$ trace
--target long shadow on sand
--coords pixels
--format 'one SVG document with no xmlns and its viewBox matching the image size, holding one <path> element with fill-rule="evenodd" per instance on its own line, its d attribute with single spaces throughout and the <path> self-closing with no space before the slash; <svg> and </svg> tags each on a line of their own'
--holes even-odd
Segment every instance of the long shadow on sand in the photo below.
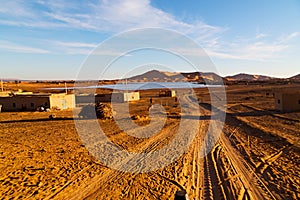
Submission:
<svg viewBox="0 0 300 200">
<path fill-rule="evenodd" d="M 298 119 L 291 118 L 283 116 L 281 115 L 283 114 L 290 113 L 294 113 L 292 112 L 285 112 L 273 110 L 252 110 L 254 111 L 243 112 L 231 113 L 227 113 L 225 114 L 231 116 L 236 117 L 241 116 L 239 117 L 258 116 L 271 116 L 276 117 L 281 119 L 286 120 L 297 122 L 300 122 L 300 120 Z M 213 107 L 211 104 L 207 103 L 200 103 L 199 105 L 204 108 L 211 111 L 212 109 L 213 108 L 218 111 L 220 109 Z M 296 110 L 295 112 L 297 112 Z"/>
<path fill-rule="evenodd" d="M 300 120 L 299 119 L 295 119 L 283 116 L 282 117 L 283 112 L 275 111 L 252 111 L 250 112 L 231 113 L 226 113 L 228 114 L 235 117 L 239 116 L 242 117 L 246 117 L 251 116 L 255 117 L 262 116 L 271 116 L 285 120 L 287 120 L 295 122 L 300 122 Z"/>
<path fill-rule="evenodd" d="M 52 121 L 58 121 L 67 120 L 65 121 L 70 120 L 74 120 L 74 118 L 56 118 L 52 119 L 48 118 L 41 118 L 39 119 L 26 119 L 16 120 L 0 121 L 0 124 L 5 123 L 16 123 L 21 122 L 19 123 L 26 122 L 37 122 Z"/>
<path fill-rule="evenodd" d="M 190 115 L 187 115 L 183 116 L 168 116 L 168 118 L 180 119 L 184 119 L 199 120 L 211 120 L 211 116 L 210 115 L 204 116 L 197 116 L 193 115 L 195 116 Z"/>
</svg>

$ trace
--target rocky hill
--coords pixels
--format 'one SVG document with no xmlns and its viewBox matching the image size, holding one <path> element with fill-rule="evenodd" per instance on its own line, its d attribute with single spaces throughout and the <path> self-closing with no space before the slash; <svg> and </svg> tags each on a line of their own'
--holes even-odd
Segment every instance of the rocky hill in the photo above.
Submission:
<svg viewBox="0 0 300 200">
<path fill-rule="evenodd" d="M 300 74 L 296 75 L 289 78 L 295 80 L 300 80 Z"/>
<path fill-rule="evenodd" d="M 222 80 L 224 83 L 245 82 L 245 81 L 250 82 L 269 82 L 295 81 L 300 81 L 300 74 L 294 76 L 289 78 L 284 79 L 261 75 L 255 75 L 243 73 L 238 74 L 230 76 L 222 77 L 212 72 L 171 72 L 152 70 L 145 73 L 126 79 L 130 82 L 187 82 L 195 82 L 211 84 L 216 84 Z"/>
<path fill-rule="evenodd" d="M 127 79 L 128 81 L 133 82 L 150 82 L 154 81 L 161 82 L 175 82 L 188 81 L 188 82 L 215 83 L 220 82 L 220 80 L 224 80 L 222 77 L 216 74 L 211 72 L 207 73 L 197 72 L 188 72 L 184 73 L 176 72 L 167 72 L 155 70 L 152 70 L 140 75 L 134 76 L 130 78 Z"/>
<path fill-rule="evenodd" d="M 254 75 L 242 73 L 239 74 L 231 76 L 226 76 L 225 78 L 229 81 L 251 81 L 249 82 L 254 81 L 268 81 L 273 79 L 273 77 L 266 76 L 260 75 Z"/>
</svg>

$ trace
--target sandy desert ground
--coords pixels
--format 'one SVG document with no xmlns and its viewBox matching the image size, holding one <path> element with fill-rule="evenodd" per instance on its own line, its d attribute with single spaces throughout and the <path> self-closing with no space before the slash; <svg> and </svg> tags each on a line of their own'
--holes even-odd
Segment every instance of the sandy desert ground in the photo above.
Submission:
<svg viewBox="0 0 300 200">
<path fill-rule="evenodd" d="M 102 164 L 89 153 L 78 135 L 74 124 L 72 111 L 55 111 L 57 118 L 49 119 L 49 112 L 0 112 L 0 199 L 169 199 L 173 199 L 176 191 L 182 188 L 186 189 L 189 199 L 300 199 L 300 112 L 286 113 L 281 113 L 274 110 L 274 99 L 265 95 L 265 92 L 274 86 L 228 86 L 227 91 L 227 107 L 225 124 L 217 143 L 205 158 L 199 157 L 201 146 L 206 144 L 205 135 L 212 120 L 208 96 L 206 91 L 199 93 L 201 117 L 190 117 L 199 125 L 199 129 L 187 151 L 174 162 L 163 168 L 147 173 L 135 173 L 121 172 L 110 168 Z M 172 140 L 180 123 L 181 118 L 169 117 L 162 130 L 151 138 L 142 139 L 129 136 L 112 120 L 99 120 L 100 125 L 109 139 L 120 147 L 132 151 L 150 152 L 162 148 Z M 144 94 L 145 99 L 139 102 L 130 103 L 130 115 L 148 115 L 147 107 L 148 97 Z M 165 109 L 170 113 L 179 113 L 178 108 L 174 107 L 174 101 L 166 99 Z M 141 162 L 136 167 L 139 171 L 148 164 Z M 141 120 L 136 122 L 142 127 L 150 122 Z M 172 154 L 168 154 L 165 159 L 172 159 Z M 90 123 L 90 119 L 83 119 L 86 124 Z M 159 100 L 154 99 L 154 103 L 162 103 Z"/>
</svg>

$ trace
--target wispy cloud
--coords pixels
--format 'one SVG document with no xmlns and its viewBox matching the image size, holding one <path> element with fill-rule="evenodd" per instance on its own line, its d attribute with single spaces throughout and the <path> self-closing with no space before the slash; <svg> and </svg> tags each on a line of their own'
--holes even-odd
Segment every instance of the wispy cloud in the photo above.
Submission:
<svg viewBox="0 0 300 200">
<path fill-rule="evenodd" d="M 43 28 L 61 27 L 101 32 L 110 32 L 114 33 L 134 28 L 151 27 L 157 27 L 173 29 L 188 34 L 194 35 L 198 38 L 207 38 L 225 30 L 221 27 L 215 26 L 207 24 L 201 21 L 187 22 L 178 19 L 174 16 L 157 8 L 153 7 L 150 3 L 150 0 L 113 0 L 109 1 L 105 0 L 97 1 L 93 3 L 84 1 L 84 7 L 82 7 L 80 3 L 71 1 L 63 1 L 51 0 L 45 1 L 41 0 L 34 2 L 25 3 L 18 0 L 13 3 L 6 3 L 5 8 L 0 9 L 0 14 L 5 17 L 0 20 L 1 24 L 20 26 L 25 26 Z"/>
<path fill-rule="evenodd" d="M 93 49 L 97 48 L 97 44 L 93 43 L 79 42 L 70 42 L 54 40 L 43 40 L 39 42 L 45 46 L 46 46 L 47 44 L 48 48 L 52 49 L 55 54 L 63 54 L 82 55 L 87 55 L 91 53 Z"/>
<path fill-rule="evenodd" d="M 32 17 L 35 15 L 27 8 L 26 3 L 26 2 L 20 0 L 16 0 L 14 1 L 1 1 L 0 14 L 2 14 L 16 17 Z"/>
<path fill-rule="evenodd" d="M 268 36 L 268 34 L 258 33 L 257 33 L 255 38 L 258 39 L 264 38 Z"/>
<path fill-rule="evenodd" d="M 282 52 L 291 47 L 290 41 L 300 35 L 298 32 L 296 32 L 280 37 L 271 42 L 264 41 L 261 37 L 245 38 L 239 38 L 232 41 L 219 43 L 218 40 L 220 38 L 213 38 L 205 43 L 204 49 L 206 53 L 210 56 L 215 58 L 228 59 L 244 60 L 267 61 L 274 61 L 278 60 L 281 56 Z M 56 49 L 53 52 L 65 54 L 74 54 L 89 55 L 99 45 L 95 43 L 75 42 L 70 42 L 51 40 L 47 40 L 43 43 L 50 45 L 52 49 Z M 179 48 L 175 43 L 175 48 L 169 50 L 179 53 L 183 55 L 201 56 L 204 52 L 198 49 L 188 48 L 183 47 Z M 120 55 L 124 52 L 120 52 L 117 50 L 107 50 L 101 52 L 96 50 L 93 55 Z"/>
<path fill-rule="evenodd" d="M 223 34 L 230 30 L 226 27 L 215 26 L 206 23 L 201 20 L 188 21 L 180 19 L 173 15 L 151 5 L 150 0 L 105 0 L 87 1 L 81 0 L 77 1 L 47 0 L 28 1 L 16 0 L 14 1 L 3 1 L 0 10 L 0 24 L 4 25 L 48 29 L 75 29 L 104 33 L 115 33 L 133 28 L 154 27 L 158 27 L 176 30 L 189 36 L 199 43 L 207 51 L 210 56 L 218 58 L 228 59 L 258 60 L 263 61 L 276 60 L 283 52 L 290 48 L 292 39 L 299 37 L 300 33 L 296 32 L 275 38 L 269 34 L 263 33 L 257 30 L 255 35 L 251 38 L 224 40 Z M 53 41 L 50 46 L 62 53 L 69 54 L 81 54 L 88 55 L 97 45 L 92 43 L 75 42 Z M 30 47 L 26 47 L 11 43 L 2 43 L 0 48 L 11 51 L 48 53 L 53 50 L 47 50 Z M 186 53 L 195 54 L 192 50 L 186 50 Z M 115 52 L 105 52 L 111 54 Z"/>
<path fill-rule="evenodd" d="M 12 43 L 7 41 L 0 40 L 0 49 L 7 51 L 13 52 L 26 53 L 32 53 L 43 54 L 50 53 L 50 51 L 43 49 L 39 48 L 35 48 Z"/>
<path fill-rule="evenodd" d="M 48 44 L 51 48 L 52 49 L 54 49 L 54 52 L 60 54 L 80 55 L 91 55 L 89 54 L 98 55 L 118 56 L 125 54 L 123 53 L 125 52 L 119 52 L 121 51 L 110 49 L 112 50 L 106 49 L 107 50 L 100 49 L 102 50 L 97 49 L 98 45 L 94 43 L 76 42 L 70 42 L 51 40 L 44 40 L 46 41 L 41 41 Z M 130 56 L 130 54 L 127 54 L 123 56 Z"/>
<path fill-rule="evenodd" d="M 225 41 L 219 42 L 219 38 L 209 40 L 203 48 L 209 57 L 222 59 L 241 60 L 254 61 L 273 62 L 278 61 L 284 56 L 285 52 L 292 47 L 291 41 L 300 35 L 298 32 L 293 32 L 293 33 L 278 37 L 277 38 L 269 39 L 270 36 L 265 34 L 260 34 L 261 36 L 254 35 L 252 38 L 243 38 L 239 37 L 234 39 L 230 41 Z M 181 48 L 175 47 L 173 52 L 179 52 L 184 55 L 195 56 L 199 56 L 204 55 L 202 51 L 198 49 L 188 48 Z"/>
<path fill-rule="evenodd" d="M 300 36 L 300 32 L 295 32 L 285 35 L 281 36 L 279 39 L 280 42 L 283 43 L 289 42 L 291 40 Z"/>
<path fill-rule="evenodd" d="M 17 0 L 11 3 L 6 2 L 4 8 L 0 9 L 0 17 L 3 16 L 0 20 L 0 24 L 15 26 L 40 28 L 45 29 L 62 28 L 83 30 L 96 32 L 117 33 L 128 29 L 150 27 L 158 27 L 176 30 L 191 36 L 200 42 L 204 46 L 215 43 L 218 35 L 227 29 L 211 25 L 199 20 L 198 21 L 188 22 L 181 20 L 170 14 L 152 6 L 150 0 L 105 0 L 84 2 L 84 6 L 80 2 L 76 1 L 40 0 L 23 2 L 25 1 Z M 61 43 L 57 42 L 52 45 L 60 46 L 64 49 L 66 53 L 77 54 L 88 54 L 93 46 L 87 46 L 80 43 Z"/>
<path fill-rule="evenodd" d="M 299 32 L 293 32 L 293 33 L 278 37 L 271 40 L 266 38 L 271 37 L 266 34 L 261 34 L 257 35 L 253 38 L 245 38 L 241 39 L 241 38 L 233 40 L 234 41 L 224 43 L 220 46 L 218 48 L 214 48 L 208 49 L 208 54 L 213 57 L 229 59 L 249 60 L 262 61 L 277 61 L 282 57 L 284 52 L 288 49 L 292 47 L 291 40 L 299 36 L 300 36 Z"/>
<path fill-rule="evenodd" d="M 157 27 L 175 30 L 188 35 L 194 38 L 204 46 L 214 43 L 221 33 L 225 32 L 226 28 L 211 25 L 199 20 L 197 21 L 187 22 L 177 18 L 175 16 L 161 10 L 152 6 L 150 0 L 112 0 L 86 1 L 82 2 L 78 1 L 67 1 L 51 0 L 25 1 L 17 0 L 13 2 L 7 0 L 4 5 L 0 9 L 0 24 L 12 26 L 40 28 L 45 29 L 74 29 L 104 33 L 117 33 L 128 29 L 150 27 Z M 55 43 L 54 45 L 63 47 L 66 53 L 77 54 L 88 54 L 93 46 L 86 46 L 76 42 L 74 43 Z"/>
<path fill-rule="evenodd" d="M 93 48 L 97 47 L 97 44 L 91 43 L 75 42 L 71 42 L 55 41 L 50 41 L 52 44 L 64 47 L 68 47 L 81 48 Z"/>
</svg>

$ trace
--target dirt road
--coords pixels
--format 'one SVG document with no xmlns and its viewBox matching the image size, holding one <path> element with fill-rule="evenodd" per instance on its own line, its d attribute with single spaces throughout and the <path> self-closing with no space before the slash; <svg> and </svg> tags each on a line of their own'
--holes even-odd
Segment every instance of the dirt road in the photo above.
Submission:
<svg viewBox="0 0 300 200">
<path fill-rule="evenodd" d="M 106 166 L 85 149 L 88 147 L 77 134 L 72 115 L 67 112 L 60 112 L 56 113 L 58 119 L 50 120 L 47 113 L 1 113 L 0 118 L 1 139 L 0 144 L 1 173 L 0 186 L 0 195 L 2 199 L 102 199 L 172 199 L 176 191 L 185 188 L 190 199 L 300 199 L 300 173 L 299 135 L 300 122 L 296 120 L 299 115 L 295 113 L 289 114 L 265 113 L 252 105 L 235 104 L 230 107 L 221 135 L 213 149 L 204 151 L 203 146 L 207 146 L 210 138 L 206 138 L 211 122 L 218 121 L 206 106 L 187 105 L 191 98 L 184 96 L 182 101 L 187 111 L 181 118 L 169 117 L 160 131 L 148 138 L 140 138 L 130 136 L 111 120 L 98 120 L 108 139 L 119 147 L 128 151 L 138 153 L 147 153 L 145 157 L 134 156 L 127 158 L 121 156 L 115 167 L 122 166 L 129 166 L 135 173 L 117 170 Z M 134 133 L 145 130 L 147 123 L 130 130 Z M 162 119 L 158 118 L 152 121 L 153 126 L 159 126 Z M 169 144 L 174 151 L 167 152 L 162 150 Z M 145 173 L 145 169 L 159 165 L 157 169 Z M 81 121 L 89 127 L 91 120 L 85 119 Z M 162 161 L 173 161 L 165 166 Z M 178 134 L 182 125 L 184 132 Z M 133 159 L 140 159 L 136 162 L 132 162 Z M 208 156 L 201 157 L 204 153 Z"/>
<path fill-rule="evenodd" d="M 207 133 L 209 125 L 212 121 L 217 119 L 211 119 L 204 117 L 199 123 L 199 128 L 187 152 L 182 155 L 177 161 L 161 169 L 147 173 L 135 173 L 135 174 L 118 171 L 108 168 L 100 175 L 87 182 L 81 189 L 66 198 L 71 199 L 79 199 L 77 198 L 93 199 L 169 199 L 173 197 L 176 190 L 181 188 L 187 190 L 189 198 L 197 200 L 200 199 L 273 199 L 272 194 L 246 162 L 236 149 L 234 149 L 224 133 L 222 134 L 216 145 L 210 152 L 209 148 L 205 153 L 207 156 L 203 158 L 200 152 L 202 148 L 208 141 L 205 137 Z M 172 119 L 166 125 L 161 132 L 150 139 L 142 142 L 136 145 L 136 149 L 151 152 L 161 148 L 168 144 L 170 138 L 174 138 L 174 134 L 180 125 L 180 120 Z M 211 116 L 210 111 L 204 108 L 194 107 L 192 109 L 201 109 L 202 116 Z M 114 140 L 118 140 L 123 137 L 121 132 L 114 136 Z M 195 111 L 189 114 L 189 119 L 199 114 Z M 144 164 L 142 159 L 135 167 L 143 167 Z M 164 155 L 169 159 L 172 155 Z M 58 200 L 63 196 L 57 195 Z M 187 101 L 186 97 L 181 101 Z M 182 118 L 187 117 L 183 115 Z"/>
</svg>

